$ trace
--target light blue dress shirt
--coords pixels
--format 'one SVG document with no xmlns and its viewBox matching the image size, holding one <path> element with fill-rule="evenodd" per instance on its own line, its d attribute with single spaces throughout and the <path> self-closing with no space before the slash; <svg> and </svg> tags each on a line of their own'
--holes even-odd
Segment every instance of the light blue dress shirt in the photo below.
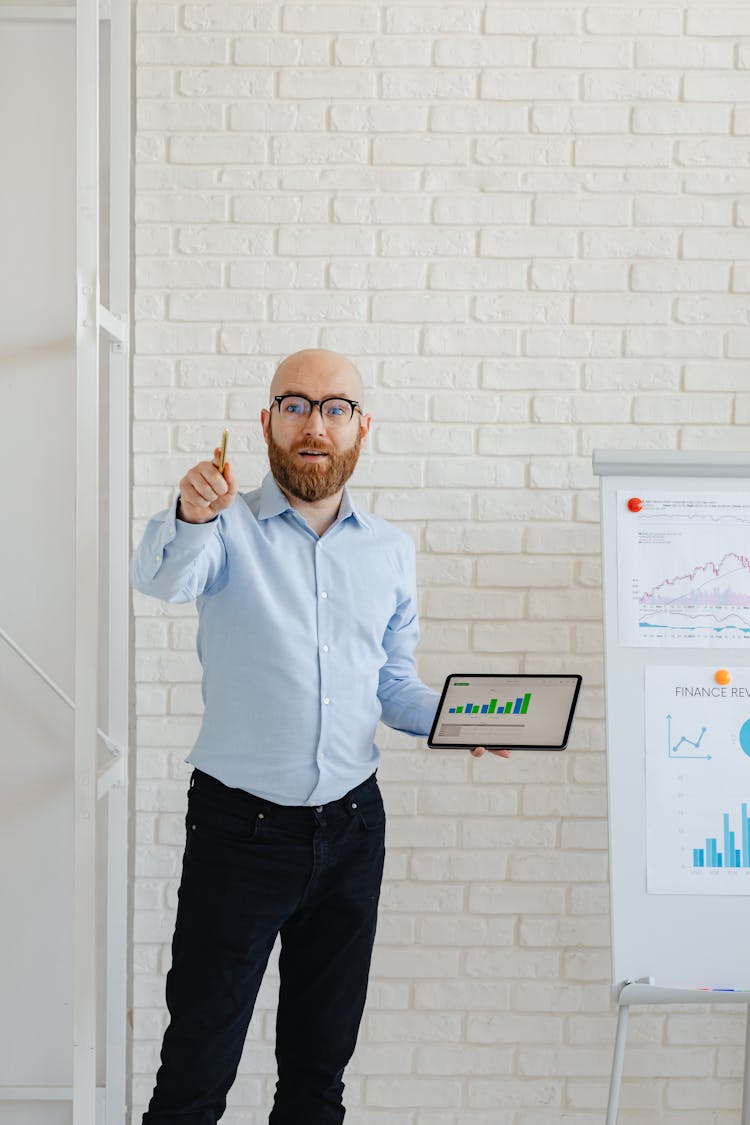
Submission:
<svg viewBox="0 0 750 1125">
<path fill-rule="evenodd" d="M 202 667 L 203 720 L 198 738 L 186 761 L 221 781 L 283 805 L 319 805 L 339 798 L 372 774 L 381 759 L 374 737 L 378 721 L 416 736 L 429 733 L 440 696 L 417 678 L 413 656 L 418 634 L 414 544 L 406 534 L 384 520 L 354 507 L 346 487 L 335 523 L 320 538 L 290 504 L 269 472 L 257 490 L 238 494 L 232 504 L 208 524 L 189 524 L 176 518 L 176 504 L 151 518 L 129 567 L 133 587 L 167 602 L 197 602 L 198 617 L 197 650 Z"/>
</svg>

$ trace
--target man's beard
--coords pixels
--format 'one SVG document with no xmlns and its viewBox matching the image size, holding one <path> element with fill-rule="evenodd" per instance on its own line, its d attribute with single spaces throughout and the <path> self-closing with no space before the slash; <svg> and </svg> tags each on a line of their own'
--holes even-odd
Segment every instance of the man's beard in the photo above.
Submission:
<svg viewBox="0 0 750 1125">
<path fill-rule="evenodd" d="M 269 426 L 268 445 L 270 468 L 275 479 L 283 490 L 306 502 L 323 500 L 338 492 L 350 478 L 358 462 L 362 439 L 361 430 L 357 426 L 357 435 L 353 446 L 344 451 L 304 438 L 296 442 L 290 451 L 286 451 L 275 441 L 271 426 Z M 296 460 L 296 452 L 300 449 L 321 450 L 327 454 L 326 460 L 305 465 Z"/>
</svg>

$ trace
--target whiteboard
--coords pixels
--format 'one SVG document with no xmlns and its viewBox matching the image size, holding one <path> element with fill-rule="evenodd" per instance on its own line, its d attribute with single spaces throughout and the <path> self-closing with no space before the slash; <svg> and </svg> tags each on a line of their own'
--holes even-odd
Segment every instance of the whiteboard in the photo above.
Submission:
<svg viewBox="0 0 750 1125">
<path fill-rule="evenodd" d="M 605 660 L 607 769 L 609 820 L 611 930 L 613 985 L 651 977 L 656 985 L 679 988 L 724 987 L 750 989 L 750 966 L 745 939 L 750 929 L 750 896 L 683 893 L 647 893 L 647 845 L 645 746 L 645 679 L 648 666 L 750 667 L 750 647 L 685 647 L 678 640 L 665 647 L 639 647 L 622 644 L 618 599 L 618 493 L 624 489 L 643 499 L 653 493 L 718 493 L 750 495 L 750 456 L 738 453 L 642 453 L 595 450 L 593 471 L 600 477 Z"/>
</svg>

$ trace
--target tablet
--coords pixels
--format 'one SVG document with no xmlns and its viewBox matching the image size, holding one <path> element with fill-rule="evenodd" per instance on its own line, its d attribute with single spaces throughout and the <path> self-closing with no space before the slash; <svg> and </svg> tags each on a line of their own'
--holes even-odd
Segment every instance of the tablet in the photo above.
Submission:
<svg viewBox="0 0 750 1125">
<path fill-rule="evenodd" d="M 567 744 L 582 680 L 581 675 L 482 674 L 454 675 L 447 676 L 428 741 L 430 748 L 464 748 L 562 750 Z"/>
</svg>

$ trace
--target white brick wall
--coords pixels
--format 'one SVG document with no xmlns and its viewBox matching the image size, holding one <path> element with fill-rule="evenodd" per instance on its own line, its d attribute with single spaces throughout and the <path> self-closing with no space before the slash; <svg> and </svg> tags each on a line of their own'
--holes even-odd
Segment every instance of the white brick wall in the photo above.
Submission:
<svg viewBox="0 0 750 1125">
<path fill-rule="evenodd" d="M 615 1025 L 609 993 L 606 811 L 596 482 L 589 467 L 592 448 L 746 449 L 750 427 L 750 231 L 750 4 L 547 2 L 245 2 L 137 5 L 135 536 L 151 513 L 170 502 L 183 471 L 212 448 L 229 419 L 232 461 L 243 488 L 256 487 L 267 464 L 257 417 L 271 373 L 281 357 L 304 346 L 330 347 L 350 355 L 363 372 L 374 420 L 371 446 L 355 476 L 358 500 L 404 527 L 417 542 L 423 628 L 419 672 L 435 687 L 452 667 L 581 670 L 587 682 L 572 743 L 565 755 L 473 760 L 458 754 L 427 755 L 423 745 L 383 729 L 382 784 L 390 816 L 387 870 L 367 1013 L 345 1091 L 351 1125 L 588 1125 L 602 1122 Z M 150 1095 L 165 1021 L 164 991 L 181 858 L 188 754 L 201 716 L 194 607 L 163 605 L 135 594 L 137 737 L 133 1123 Z M 631 1018 L 621 1124 L 726 1125 L 738 1121 L 743 1032 L 741 1013 L 707 1008 L 643 1010 Z M 229 1125 L 265 1124 L 274 1084 L 273 1033 L 277 977 L 271 962 L 225 1119 Z"/>
</svg>

